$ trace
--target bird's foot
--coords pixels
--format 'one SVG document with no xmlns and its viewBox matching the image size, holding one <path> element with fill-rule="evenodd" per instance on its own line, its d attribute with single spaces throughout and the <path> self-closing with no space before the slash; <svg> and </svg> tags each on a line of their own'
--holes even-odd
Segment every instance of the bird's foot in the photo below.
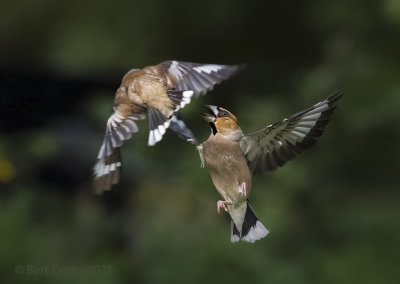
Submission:
<svg viewBox="0 0 400 284">
<path fill-rule="evenodd" d="M 217 203 L 217 211 L 219 214 L 222 207 L 227 213 L 228 211 L 227 205 L 231 205 L 232 203 L 233 202 L 220 200 Z"/>
<path fill-rule="evenodd" d="M 247 186 L 246 182 L 242 182 L 239 186 L 239 194 L 240 192 L 243 196 L 247 196 Z"/>
</svg>

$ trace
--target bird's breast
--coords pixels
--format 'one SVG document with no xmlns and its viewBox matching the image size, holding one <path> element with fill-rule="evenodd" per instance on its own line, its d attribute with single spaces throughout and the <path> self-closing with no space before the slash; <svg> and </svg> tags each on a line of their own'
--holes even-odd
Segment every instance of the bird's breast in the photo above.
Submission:
<svg viewBox="0 0 400 284">
<path fill-rule="evenodd" d="M 215 141 L 208 140 L 202 144 L 202 150 L 204 162 L 208 168 L 213 182 L 218 191 L 224 199 L 232 201 L 233 203 L 237 202 L 241 202 L 246 199 L 251 189 L 251 175 L 245 159 L 238 144 L 234 142 L 219 143 Z M 247 196 L 245 196 L 239 192 L 239 187 L 242 182 L 246 182 L 247 188 Z"/>
</svg>

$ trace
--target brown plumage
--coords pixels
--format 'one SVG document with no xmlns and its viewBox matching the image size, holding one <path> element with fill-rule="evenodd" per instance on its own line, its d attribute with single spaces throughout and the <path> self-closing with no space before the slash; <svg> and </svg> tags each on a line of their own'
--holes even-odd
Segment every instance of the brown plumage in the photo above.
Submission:
<svg viewBox="0 0 400 284">
<path fill-rule="evenodd" d="M 316 140 L 322 133 L 334 110 L 337 100 L 342 96 L 342 92 L 335 92 L 326 99 L 306 110 L 251 134 L 244 135 L 237 122 L 237 118 L 227 110 L 216 106 L 207 106 L 211 112 L 202 115 L 211 125 L 211 134 L 208 140 L 202 143 L 198 148 L 202 164 L 208 168 L 214 185 L 223 199 L 217 202 L 217 210 L 223 209 L 230 214 L 232 221 L 231 241 L 236 242 L 241 239 L 248 242 L 254 242 L 266 236 L 269 232 L 258 219 L 249 204 L 248 199 L 251 190 L 253 173 L 260 173 L 274 170 L 278 166 L 283 165 L 305 149 L 315 144 Z"/>
<path fill-rule="evenodd" d="M 144 120 L 146 111 L 149 117 L 150 130 L 148 142 L 149 147 L 160 141 L 169 127 L 178 134 L 178 136 L 192 143 L 196 143 L 196 139 L 193 134 L 182 121 L 173 114 L 190 102 L 192 96 L 196 97 L 210 90 L 217 84 L 228 78 L 238 71 L 238 66 L 193 63 L 173 61 L 166 61 L 154 66 L 149 66 L 142 69 L 133 69 L 124 76 L 115 96 L 113 112 L 108 120 L 105 137 L 99 153 L 97 162 L 94 168 L 94 188 L 96 193 L 100 193 L 111 188 L 112 184 L 116 184 L 119 179 L 120 169 L 122 165 L 120 151 L 123 141 L 130 139 L 132 134 L 138 131 L 136 120 Z"/>
</svg>

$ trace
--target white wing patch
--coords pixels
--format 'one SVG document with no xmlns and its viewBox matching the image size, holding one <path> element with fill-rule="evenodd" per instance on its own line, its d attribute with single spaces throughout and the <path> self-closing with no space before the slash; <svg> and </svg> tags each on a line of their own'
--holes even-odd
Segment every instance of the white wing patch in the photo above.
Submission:
<svg viewBox="0 0 400 284">
<path fill-rule="evenodd" d="M 328 110 L 329 106 L 326 99 L 325 101 L 318 103 L 313 106 L 314 108 L 310 111 L 304 114 L 296 124 L 296 125 L 289 133 L 295 134 L 293 135 L 296 136 L 298 141 L 292 141 L 295 142 L 300 142 L 307 136 L 311 129 L 315 126 L 323 111 Z"/>
<path fill-rule="evenodd" d="M 209 74 L 211 74 L 211 72 L 217 72 L 221 70 L 222 68 L 222 66 L 221 65 L 209 64 L 208 65 L 204 65 L 192 68 L 194 70 L 201 73 L 202 72 Z"/>
<path fill-rule="evenodd" d="M 306 134 L 299 132 L 295 130 L 292 130 L 291 133 L 298 137 L 299 139 L 300 137 L 300 141 L 303 140 L 306 135 Z"/>
<path fill-rule="evenodd" d="M 179 67 L 179 63 L 176 61 L 172 61 L 170 68 L 169 67 L 168 72 L 170 72 L 175 78 L 179 78 L 179 80 L 182 76 L 183 75 L 181 71 L 180 73 Z"/>
<path fill-rule="evenodd" d="M 194 92 L 191 90 L 187 91 L 182 92 L 183 96 L 182 100 L 180 104 L 180 108 L 183 108 L 185 105 L 190 103 L 191 101 L 191 97 L 193 96 Z"/>
<path fill-rule="evenodd" d="M 324 111 L 329 107 L 327 103 L 325 102 L 327 101 L 319 103 L 313 106 L 316 107 L 313 111 L 314 112 L 322 112 Z M 322 106 L 319 106 L 320 105 Z"/>
<path fill-rule="evenodd" d="M 317 113 L 315 114 L 307 115 L 302 118 L 302 120 L 316 120 L 320 117 L 321 113 Z"/>
<path fill-rule="evenodd" d="M 160 64 L 168 67 L 167 72 L 175 79 L 167 81 L 171 84 L 170 88 L 176 88 L 181 91 L 192 90 L 195 96 L 205 93 L 213 88 L 217 84 L 227 79 L 237 72 L 240 66 L 232 65 L 205 64 L 173 61 L 166 61 Z"/>
<path fill-rule="evenodd" d="M 170 124 L 170 120 L 167 121 L 163 124 L 158 126 L 156 129 L 150 130 L 148 142 L 148 145 L 152 146 L 156 144 L 157 142 L 161 141 L 162 137 L 165 133 Z"/>
<path fill-rule="evenodd" d="M 121 162 L 114 163 L 109 165 L 105 165 L 103 160 L 99 160 L 96 164 L 94 168 L 95 179 L 96 178 L 98 178 L 108 174 L 113 171 L 115 171 L 117 167 L 121 167 L 122 166 Z"/>
</svg>

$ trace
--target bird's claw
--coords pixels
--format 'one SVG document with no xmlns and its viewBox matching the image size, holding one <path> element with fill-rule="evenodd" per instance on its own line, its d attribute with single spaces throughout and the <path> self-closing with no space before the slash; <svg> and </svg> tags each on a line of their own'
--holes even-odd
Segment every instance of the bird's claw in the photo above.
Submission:
<svg viewBox="0 0 400 284">
<path fill-rule="evenodd" d="M 226 212 L 228 212 L 227 203 L 227 201 L 225 201 L 219 200 L 217 203 L 217 211 L 219 214 L 222 207 Z"/>
</svg>

